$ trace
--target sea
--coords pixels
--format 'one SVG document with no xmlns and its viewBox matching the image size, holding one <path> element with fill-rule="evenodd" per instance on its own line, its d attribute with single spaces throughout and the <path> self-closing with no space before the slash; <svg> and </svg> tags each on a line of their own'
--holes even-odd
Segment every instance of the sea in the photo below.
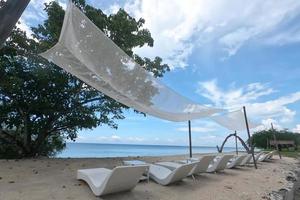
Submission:
<svg viewBox="0 0 300 200">
<path fill-rule="evenodd" d="M 113 157 L 117 157 L 140 156 L 152 156 L 173 155 L 178 155 L 189 154 L 189 146 L 181 146 L 159 145 L 146 145 L 124 144 L 110 144 L 88 143 L 67 143 L 65 149 L 60 153 L 55 156 L 61 158 L 94 158 Z M 199 146 L 192 146 L 192 153 L 217 153 L 217 147 Z M 223 152 L 231 152 L 235 151 L 235 147 L 224 147 Z"/>
</svg>

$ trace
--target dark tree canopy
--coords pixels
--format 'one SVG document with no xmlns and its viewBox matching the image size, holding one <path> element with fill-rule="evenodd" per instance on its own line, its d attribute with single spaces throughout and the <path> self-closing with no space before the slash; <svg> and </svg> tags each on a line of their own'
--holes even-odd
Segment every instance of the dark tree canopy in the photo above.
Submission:
<svg viewBox="0 0 300 200">
<path fill-rule="evenodd" d="M 275 130 L 269 129 L 269 130 L 265 130 L 257 132 L 256 132 L 252 135 L 253 143 L 256 146 L 254 147 L 263 148 L 265 149 L 269 147 L 267 147 L 267 141 L 273 140 L 274 139 L 273 136 L 275 134 L 277 140 L 290 140 L 295 141 L 296 146 L 300 145 L 300 134 L 298 133 L 291 132 L 287 130 L 279 130 L 273 129 Z"/>
<path fill-rule="evenodd" d="M 123 113 L 128 107 L 97 91 L 55 65 L 41 58 L 37 54 L 44 51 L 54 45 L 58 40 L 64 17 L 64 11 L 59 4 L 54 1 L 45 5 L 45 10 L 49 17 L 43 23 L 33 28 L 33 39 L 28 38 L 24 32 L 16 27 L 0 52 L 0 158 L 43 156 L 49 156 L 54 155 L 65 147 L 65 139 L 76 140 L 77 132 L 82 129 L 91 129 L 103 125 L 107 125 L 113 128 L 117 128 L 117 120 L 125 119 Z M 125 10 L 121 9 L 115 14 L 107 16 L 99 9 L 87 5 L 84 0 L 74 0 L 75 4 L 102 30 L 121 48 L 147 70 L 152 72 L 157 77 L 161 77 L 170 67 L 162 63 L 162 59 L 158 56 L 153 60 L 141 57 L 133 53 L 133 48 L 145 45 L 152 46 L 154 42 L 149 31 L 143 28 L 144 19 L 136 20 L 128 15 Z"/>
</svg>

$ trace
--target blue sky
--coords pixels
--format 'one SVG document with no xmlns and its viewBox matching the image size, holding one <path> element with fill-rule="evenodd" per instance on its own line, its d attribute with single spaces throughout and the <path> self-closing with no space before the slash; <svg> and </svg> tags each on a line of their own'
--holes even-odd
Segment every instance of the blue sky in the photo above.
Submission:
<svg viewBox="0 0 300 200">
<path fill-rule="evenodd" d="M 279 1 L 275 0 L 254 0 L 244 1 L 236 0 L 228 1 L 224 0 L 216 1 L 200 0 L 195 1 L 167 0 L 163 1 L 155 0 L 128 0 L 120 1 L 88 0 L 87 2 L 101 9 L 107 14 L 114 13 L 121 7 L 136 18 L 143 17 L 146 21 L 145 27 L 149 29 L 154 39 L 154 48 L 143 47 L 134 51 L 140 55 L 152 58 L 157 55 L 162 57 L 172 68 L 171 72 L 167 73 L 161 81 L 181 94 L 197 102 L 232 110 L 240 109 L 245 104 L 251 119 L 262 124 L 257 130 L 269 127 L 272 122 L 277 129 L 288 128 L 294 132 L 300 131 L 300 85 L 300 0 Z M 118 143 L 187 145 L 187 123 L 176 123 L 158 119 L 150 116 L 144 117 L 128 111 L 125 119 L 118 122 L 119 126 L 118 131 L 105 126 L 99 127 L 93 130 L 81 130 L 77 142 Z M 220 145 L 229 131 L 208 119 L 192 120 L 193 145 L 215 146 Z M 31 0 L 21 19 L 20 27 L 30 33 L 29 26 L 35 25 L 46 17 L 42 10 L 44 2 L 49 0 Z M 240 132 L 241 137 L 246 138 L 246 132 Z M 60 0 L 60 4 L 65 7 L 66 1 Z M 227 146 L 233 146 L 232 140 Z"/>
</svg>

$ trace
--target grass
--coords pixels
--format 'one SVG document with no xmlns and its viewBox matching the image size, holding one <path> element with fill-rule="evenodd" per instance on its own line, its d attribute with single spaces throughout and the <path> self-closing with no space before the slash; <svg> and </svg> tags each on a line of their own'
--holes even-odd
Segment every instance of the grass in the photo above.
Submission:
<svg viewBox="0 0 300 200">
<path fill-rule="evenodd" d="M 294 151 L 283 150 L 280 152 L 282 156 L 287 157 L 299 158 L 300 156 L 300 150 L 299 149 Z"/>
<path fill-rule="evenodd" d="M 281 155 L 281 156 L 286 157 L 299 158 L 300 156 L 300 147 L 298 147 L 298 150 L 292 150 L 282 149 L 282 151 L 280 151 Z M 271 151 L 274 149 L 266 149 L 263 151 Z"/>
</svg>

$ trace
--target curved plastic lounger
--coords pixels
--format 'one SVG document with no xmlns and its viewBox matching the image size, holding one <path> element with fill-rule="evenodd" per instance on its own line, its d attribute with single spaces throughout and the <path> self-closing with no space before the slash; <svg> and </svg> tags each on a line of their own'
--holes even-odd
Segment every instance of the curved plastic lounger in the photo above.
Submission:
<svg viewBox="0 0 300 200">
<path fill-rule="evenodd" d="M 274 155 L 275 151 L 270 151 L 272 152 L 266 153 L 265 154 L 260 156 L 258 160 L 259 161 L 261 162 L 269 160 L 273 155 Z"/>
<path fill-rule="evenodd" d="M 207 172 L 215 172 L 223 170 L 227 167 L 227 164 L 230 159 L 233 158 L 233 155 L 222 155 L 219 159 L 215 160 L 217 161 L 215 162 L 208 167 Z"/>
<path fill-rule="evenodd" d="M 259 159 L 262 155 L 263 153 L 264 155 L 264 152 L 260 152 L 256 154 L 255 153 L 254 157 L 257 163 L 259 160 Z M 250 159 L 249 163 L 253 163 L 253 159 Z"/>
<path fill-rule="evenodd" d="M 192 160 L 191 161 L 187 160 L 182 160 L 177 162 L 182 163 L 186 163 L 198 161 L 198 163 L 191 171 L 189 175 L 197 174 L 201 173 L 205 173 L 207 171 L 208 167 L 212 161 L 213 161 L 216 156 L 214 155 L 207 155 L 197 158 L 192 158 Z"/>
<path fill-rule="evenodd" d="M 261 155 L 258 160 L 260 162 L 265 161 L 269 155 L 269 153 L 264 153 L 266 154 Z"/>
<path fill-rule="evenodd" d="M 272 159 L 273 155 L 278 151 L 274 150 L 276 151 L 271 151 L 268 157 L 266 158 L 267 160 Z"/>
<path fill-rule="evenodd" d="M 243 166 L 249 163 L 252 158 L 252 154 L 247 154 L 245 158 L 244 158 L 240 164 L 240 166 Z"/>
<path fill-rule="evenodd" d="M 97 196 L 124 191 L 130 190 L 134 188 L 137 184 L 139 180 L 142 175 L 146 170 L 149 166 L 118 166 L 112 170 L 104 168 L 83 169 L 77 171 L 77 179 L 85 181 L 89 186 L 94 194 Z"/>
<path fill-rule="evenodd" d="M 232 161 L 227 163 L 227 168 L 229 169 L 234 168 L 240 165 L 243 160 L 248 156 L 246 155 L 239 155 L 235 157 L 235 159 L 234 157 Z"/>
<path fill-rule="evenodd" d="M 196 164 L 197 163 L 190 163 L 186 164 L 183 164 L 174 169 L 173 170 L 163 166 L 155 164 L 150 164 L 149 173 L 151 179 L 162 185 L 168 185 L 175 182 L 179 181 L 188 176 L 188 175 L 192 169 Z"/>
</svg>

